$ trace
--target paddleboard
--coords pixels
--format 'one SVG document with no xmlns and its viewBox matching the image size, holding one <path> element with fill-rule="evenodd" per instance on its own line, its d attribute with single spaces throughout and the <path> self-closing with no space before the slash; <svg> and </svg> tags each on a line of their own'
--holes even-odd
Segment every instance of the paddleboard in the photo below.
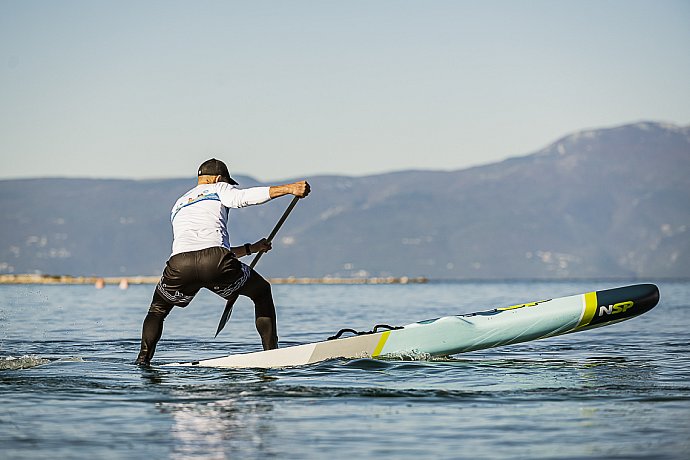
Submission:
<svg viewBox="0 0 690 460">
<path fill-rule="evenodd" d="M 605 326 L 632 318 L 652 309 L 659 302 L 659 290 L 654 284 L 639 284 L 547 300 L 530 302 L 473 313 L 442 317 L 413 323 L 399 328 L 378 327 L 371 331 L 347 337 L 265 351 L 237 354 L 192 362 L 170 363 L 164 366 L 184 366 L 242 368 L 267 368 L 301 366 L 336 358 L 344 358 L 426 356 L 444 356 L 541 339 Z"/>
</svg>

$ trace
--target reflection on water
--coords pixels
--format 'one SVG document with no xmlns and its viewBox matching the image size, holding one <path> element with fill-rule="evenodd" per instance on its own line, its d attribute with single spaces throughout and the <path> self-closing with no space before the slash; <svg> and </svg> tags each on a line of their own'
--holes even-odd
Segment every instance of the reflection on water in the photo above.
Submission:
<svg viewBox="0 0 690 460">
<path fill-rule="evenodd" d="M 278 378 L 267 374 L 265 370 L 223 370 L 191 369 L 167 369 L 163 371 L 155 368 L 141 369 L 141 378 L 147 385 L 164 394 L 164 400 L 155 403 L 157 412 L 170 418 L 172 422 L 169 431 L 171 457 L 180 459 L 195 458 L 228 458 L 240 452 L 271 452 L 272 448 L 269 442 L 273 426 L 271 418 L 274 402 L 264 396 L 266 386 Z"/>
<path fill-rule="evenodd" d="M 299 458 L 310 450 L 294 438 L 301 436 L 326 445 L 364 443 L 367 447 L 359 451 L 367 455 L 377 453 L 375 437 L 396 439 L 395 445 L 385 448 L 388 455 L 425 455 L 417 441 L 405 439 L 422 428 L 436 439 L 453 439 L 450 444 L 472 445 L 479 449 L 489 449 L 497 456 L 508 455 L 517 445 L 529 457 L 552 456 L 555 449 L 567 456 L 615 455 L 636 450 L 630 446 L 661 442 L 663 436 L 646 436 L 644 441 L 629 440 L 626 449 L 614 448 L 615 443 L 601 442 L 619 431 L 621 425 L 664 423 L 663 415 L 643 404 L 661 397 L 667 391 L 657 385 L 658 366 L 652 361 L 615 356 L 596 356 L 568 359 L 552 357 L 536 358 L 525 352 L 517 352 L 515 357 L 504 358 L 488 353 L 485 357 L 435 359 L 431 361 L 332 360 L 313 366 L 277 370 L 147 369 L 141 372 L 142 381 L 165 396 L 154 404 L 158 414 L 170 418 L 169 443 L 172 458 L 229 458 L 236 456 L 274 455 L 289 458 Z M 488 439 L 507 430 L 518 438 L 490 443 Z M 572 437 L 575 432 L 587 438 L 575 444 L 563 443 L 563 435 Z M 540 432 L 540 446 L 530 442 L 533 432 Z M 289 446 L 290 454 L 283 451 L 282 446 Z"/>
<path fill-rule="evenodd" d="M 172 403 L 161 403 L 156 406 L 163 413 L 172 416 L 173 423 L 171 430 L 174 458 L 228 458 L 240 451 L 265 452 L 271 444 L 267 442 L 272 432 L 270 413 L 273 409 L 273 403 L 245 399 L 242 394 L 237 397 L 207 402 Z"/>
</svg>

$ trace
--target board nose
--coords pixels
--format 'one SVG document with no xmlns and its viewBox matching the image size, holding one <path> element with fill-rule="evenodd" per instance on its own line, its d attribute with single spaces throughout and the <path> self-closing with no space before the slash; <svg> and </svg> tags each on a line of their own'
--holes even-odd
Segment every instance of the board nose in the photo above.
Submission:
<svg viewBox="0 0 690 460">
<path fill-rule="evenodd" d="M 640 300 L 641 306 L 644 311 L 648 311 L 657 305 L 660 299 L 660 292 L 657 286 L 653 284 L 643 284 L 639 286 L 641 291 Z"/>
<path fill-rule="evenodd" d="M 660 293 L 658 287 L 654 284 L 649 283 L 645 284 L 640 284 L 600 291 L 597 291 L 597 297 L 599 305 L 604 305 L 615 304 L 620 302 L 629 301 L 634 305 L 634 308 L 626 309 L 623 316 L 630 317 L 637 316 L 650 310 L 656 306 L 660 299 Z"/>
</svg>

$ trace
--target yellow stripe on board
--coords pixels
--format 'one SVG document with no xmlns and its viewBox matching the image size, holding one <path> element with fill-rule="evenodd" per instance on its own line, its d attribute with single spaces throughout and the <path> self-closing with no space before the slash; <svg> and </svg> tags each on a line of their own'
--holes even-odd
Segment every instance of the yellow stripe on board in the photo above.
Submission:
<svg viewBox="0 0 690 460">
<path fill-rule="evenodd" d="M 598 305 L 598 302 L 596 292 L 590 292 L 585 294 L 584 293 L 585 301 L 585 307 L 583 315 L 577 327 L 578 328 L 586 326 L 590 323 L 594 316 Z"/>
<path fill-rule="evenodd" d="M 385 331 L 382 335 L 379 341 L 372 354 L 372 357 L 375 357 L 381 354 L 381 352 L 390 334 L 390 331 Z"/>
</svg>

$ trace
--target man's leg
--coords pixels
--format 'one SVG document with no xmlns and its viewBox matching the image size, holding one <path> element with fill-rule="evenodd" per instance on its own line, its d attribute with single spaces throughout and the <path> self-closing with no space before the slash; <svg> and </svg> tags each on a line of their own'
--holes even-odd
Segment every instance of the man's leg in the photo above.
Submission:
<svg viewBox="0 0 690 460">
<path fill-rule="evenodd" d="M 160 296 L 157 291 L 154 294 L 154 299 L 143 324 L 142 331 L 141 348 L 135 364 L 144 365 L 149 365 L 152 358 L 155 352 L 156 346 L 162 335 L 163 325 L 165 319 L 174 306 L 167 304 L 161 301 Z"/>
<path fill-rule="evenodd" d="M 255 325 L 261 337 L 264 350 L 278 348 L 276 313 L 270 285 L 262 276 L 248 266 L 239 261 L 229 250 L 222 248 L 213 248 L 208 251 L 216 253 L 222 260 L 213 264 L 206 275 L 206 279 L 218 281 L 208 281 L 206 287 L 230 302 L 234 303 L 237 295 L 247 296 L 252 300 L 255 306 Z"/>
<path fill-rule="evenodd" d="M 270 283 L 252 269 L 249 279 L 239 290 L 239 294 L 249 297 L 253 302 L 255 306 L 255 322 L 256 328 L 261 337 L 263 348 L 265 350 L 274 349 L 278 348 L 278 342 L 276 312 L 271 289 Z"/>
<path fill-rule="evenodd" d="M 163 322 L 175 305 L 185 307 L 190 303 L 200 288 L 194 281 L 195 268 L 194 263 L 195 253 L 181 253 L 170 258 L 167 263 L 160 281 L 156 286 L 148 313 L 143 323 L 141 346 L 140 351 L 135 363 L 148 366 L 155 352 L 156 346 L 161 337 L 163 330 Z"/>
</svg>

